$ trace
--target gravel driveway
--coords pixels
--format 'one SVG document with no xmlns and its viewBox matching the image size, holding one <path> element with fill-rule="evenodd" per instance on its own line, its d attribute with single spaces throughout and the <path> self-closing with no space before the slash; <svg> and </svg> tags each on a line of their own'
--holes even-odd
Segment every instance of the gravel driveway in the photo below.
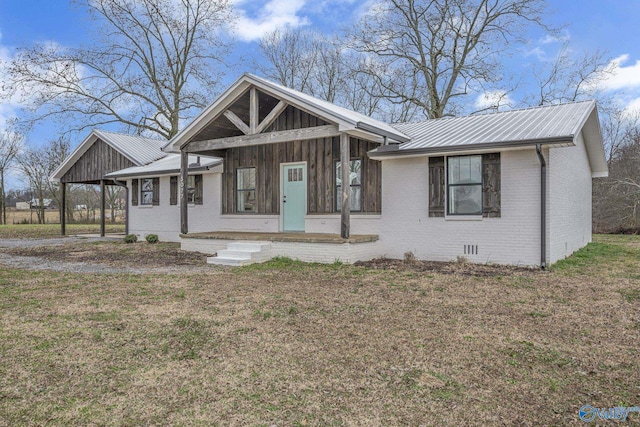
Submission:
<svg viewBox="0 0 640 427">
<path fill-rule="evenodd" d="M 0 266 L 31 270 L 41 270 L 65 272 L 80 273 L 111 274 L 116 274 L 177 273 L 210 271 L 211 269 L 207 267 L 180 266 L 147 268 L 141 267 L 115 267 L 98 263 L 78 262 L 67 262 L 51 260 L 40 257 L 14 255 L 7 253 L 2 249 L 45 247 L 51 247 L 51 251 L 65 244 L 80 241 L 86 242 L 107 240 L 103 238 L 66 237 L 62 238 L 40 239 L 0 239 Z"/>
</svg>

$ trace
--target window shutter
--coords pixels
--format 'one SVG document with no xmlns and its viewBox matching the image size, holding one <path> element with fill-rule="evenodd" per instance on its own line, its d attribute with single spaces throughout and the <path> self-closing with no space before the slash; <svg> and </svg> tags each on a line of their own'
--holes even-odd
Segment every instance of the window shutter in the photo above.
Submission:
<svg viewBox="0 0 640 427">
<path fill-rule="evenodd" d="M 132 187 L 131 202 L 132 206 L 137 206 L 138 204 L 139 191 L 138 184 L 138 179 L 133 179 L 132 182 Z"/>
<path fill-rule="evenodd" d="M 429 217 L 444 217 L 445 207 L 445 162 L 444 157 L 429 157 Z"/>
<path fill-rule="evenodd" d="M 501 217 L 501 178 L 500 157 L 500 153 L 483 154 L 483 217 Z"/>
<path fill-rule="evenodd" d="M 194 175 L 195 190 L 195 194 L 194 201 L 195 205 L 202 205 L 203 203 L 203 178 L 202 174 L 198 175 Z"/>
<path fill-rule="evenodd" d="M 153 186 L 152 205 L 156 206 L 159 205 L 159 178 L 153 178 L 152 182 Z"/>
<path fill-rule="evenodd" d="M 178 177 L 176 176 L 171 176 L 170 179 L 170 205 L 177 205 L 178 193 Z"/>
</svg>

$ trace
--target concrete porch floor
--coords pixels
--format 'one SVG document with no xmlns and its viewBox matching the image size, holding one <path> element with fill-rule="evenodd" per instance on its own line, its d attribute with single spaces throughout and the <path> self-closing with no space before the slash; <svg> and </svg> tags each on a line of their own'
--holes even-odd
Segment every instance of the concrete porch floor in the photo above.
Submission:
<svg viewBox="0 0 640 427">
<path fill-rule="evenodd" d="M 348 243 L 363 243 L 374 242 L 378 240 L 379 236 L 374 234 L 360 235 L 352 235 L 347 239 L 343 239 L 339 234 L 319 233 L 285 232 L 277 233 L 255 232 L 223 231 L 209 232 L 192 233 L 180 235 L 181 238 L 196 239 L 229 240 L 233 241 L 242 240 L 259 241 L 282 242 L 319 243 L 331 243 L 335 244 Z"/>
</svg>

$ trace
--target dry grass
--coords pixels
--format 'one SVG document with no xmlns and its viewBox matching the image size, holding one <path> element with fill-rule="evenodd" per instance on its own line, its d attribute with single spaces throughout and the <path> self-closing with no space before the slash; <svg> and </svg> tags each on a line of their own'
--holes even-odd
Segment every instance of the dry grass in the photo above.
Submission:
<svg viewBox="0 0 640 427">
<path fill-rule="evenodd" d="M 486 274 L 486 267 L 469 266 L 426 271 L 422 268 L 378 269 L 340 265 L 310 265 L 279 259 L 263 265 L 188 275 L 81 275 L 0 269 L 0 425 L 444 425 L 583 425 L 576 414 L 580 406 L 640 405 L 640 237 L 607 237 L 547 273 L 500 268 L 497 274 Z M 631 413 L 626 423 L 639 424 L 640 415 Z"/>
<path fill-rule="evenodd" d="M 150 268 L 172 266 L 198 266 L 205 267 L 207 255 L 198 253 L 181 251 L 179 243 L 163 243 L 149 244 L 143 240 L 132 244 L 127 244 L 121 241 L 95 241 L 90 243 L 79 241 L 74 241 L 54 250 L 47 246 L 11 249 L 6 251 L 12 255 L 40 257 L 56 261 L 72 262 L 95 263 L 119 267 L 146 267 Z"/>
<path fill-rule="evenodd" d="M 19 238 L 53 238 L 60 237 L 61 229 L 59 224 L 17 224 L 15 225 L 10 224 L 6 225 L 0 225 L 0 239 Z M 95 233 L 99 233 L 100 229 L 100 224 L 66 224 L 66 231 L 67 235 Z M 105 229 L 107 233 L 120 233 L 124 232 L 125 228 L 124 224 L 106 224 Z"/>
<path fill-rule="evenodd" d="M 15 225 L 20 224 L 24 221 L 31 223 L 37 223 L 37 215 L 36 211 L 24 210 L 17 210 L 14 208 L 7 208 L 7 224 L 11 224 Z M 59 224 L 60 220 L 58 209 L 45 209 L 45 223 L 50 224 Z M 82 211 L 74 211 L 74 217 L 76 221 L 86 221 L 87 217 L 86 212 Z M 117 222 L 122 223 L 122 219 L 123 211 L 119 210 L 116 210 L 116 214 Z M 111 219 L 111 210 L 106 208 L 106 217 L 108 223 Z M 99 209 L 94 220 L 99 221 Z M 93 216 L 89 216 L 89 218 L 93 218 Z"/>
</svg>

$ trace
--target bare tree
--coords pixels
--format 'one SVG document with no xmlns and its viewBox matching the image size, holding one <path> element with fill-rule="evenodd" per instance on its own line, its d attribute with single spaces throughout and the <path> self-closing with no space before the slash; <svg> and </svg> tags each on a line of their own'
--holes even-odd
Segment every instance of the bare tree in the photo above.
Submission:
<svg viewBox="0 0 640 427">
<path fill-rule="evenodd" d="M 36 111 L 32 121 L 53 116 L 80 120 L 75 130 L 113 123 L 121 123 L 139 132 L 158 134 L 169 139 L 178 132 L 180 121 L 205 106 L 215 90 L 221 76 L 219 69 L 227 47 L 220 30 L 230 21 L 230 0 L 84 0 L 83 3 L 93 18 L 97 32 L 102 37 L 93 47 L 67 48 L 51 43 L 41 43 L 29 48 L 20 49 L 8 66 L 10 94 L 21 93 Z"/>
<path fill-rule="evenodd" d="M 309 92 L 312 75 L 317 64 L 317 52 L 320 44 L 318 35 L 303 29 L 287 29 L 277 29 L 265 35 L 260 41 L 260 50 L 265 60 L 257 64 L 258 70 L 267 77 L 287 87 L 303 92 Z"/>
<path fill-rule="evenodd" d="M 1 214 L 0 219 L 0 224 L 5 224 L 7 223 L 5 181 L 7 172 L 13 167 L 21 150 L 24 136 L 16 131 L 10 126 L 0 133 L 0 210 Z"/>
<path fill-rule="evenodd" d="M 21 153 L 17 160 L 21 171 L 31 188 L 37 201 L 36 205 L 37 217 L 39 223 L 44 223 L 45 218 L 44 214 L 45 204 L 45 199 L 47 196 L 55 200 L 60 210 L 60 215 L 64 215 L 64 208 L 62 204 L 59 184 L 51 182 L 49 178 L 54 171 L 64 160 L 70 154 L 70 145 L 68 140 L 62 137 L 58 139 L 50 141 L 44 146 L 40 148 L 30 148 Z"/>
<path fill-rule="evenodd" d="M 105 186 L 105 202 L 106 206 L 110 209 L 110 219 L 111 223 L 115 223 L 116 219 L 116 211 L 122 209 L 122 201 L 125 196 L 125 191 L 123 187 L 117 186 Z"/>
<path fill-rule="evenodd" d="M 520 40 L 528 23 L 549 29 L 542 20 L 546 4 L 544 0 L 390 0 L 377 3 L 361 21 L 351 36 L 351 47 L 358 51 L 375 59 L 366 71 L 376 79 L 378 84 L 372 87 L 375 91 L 371 95 L 387 98 L 396 104 L 408 103 L 417 106 L 426 118 L 436 118 L 456 113 L 460 107 L 458 99 L 469 93 L 471 87 L 475 90 L 484 89 L 501 78 L 499 57 L 511 43 Z"/>
<path fill-rule="evenodd" d="M 70 144 L 69 140 L 63 136 L 55 140 L 50 141 L 43 149 L 44 164 L 49 177 L 58 168 L 71 153 Z M 49 179 L 46 180 L 46 188 L 51 196 L 55 201 L 59 209 L 60 221 L 65 213 L 65 207 L 63 203 L 61 191 L 61 185 L 53 182 Z"/>
<path fill-rule="evenodd" d="M 640 166 L 640 129 L 635 118 L 623 115 L 620 119 L 622 123 L 615 126 L 616 129 L 625 129 L 615 136 L 617 138 L 611 146 L 615 145 L 615 150 L 611 149 L 607 152 L 612 156 L 608 159 L 609 169 L 609 177 L 595 180 L 593 189 L 594 199 L 593 217 L 595 231 L 606 232 L 612 232 L 630 230 L 640 233 Z"/>
<path fill-rule="evenodd" d="M 598 82 L 613 72 L 613 64 L 603 51 L 588 52 L 578 55 L 574 53 L 567 41 L 561 48 L 554 61 L 534 68 L 534 76 L 539 92 L 529 100 L 528 105 L 544 105 L 561 102 L 572 102 L 587 98 L 596 96 Z"/>
<path fill-rule="evenodd" d="M 19 166 L 22 173 L 26 179 L 32 191 L 33 198 L 30 202 L 32 210 L 34 199 L 36 200 L 35 206 L 36 210 L 38 223 L 42 225 L 45 221 L 44 211 L 45 207 L 45 196 L 49 176 L 42 154 L 39 150 L 27 149 L 20 156 L 18 160 Z"/>
</svg>

